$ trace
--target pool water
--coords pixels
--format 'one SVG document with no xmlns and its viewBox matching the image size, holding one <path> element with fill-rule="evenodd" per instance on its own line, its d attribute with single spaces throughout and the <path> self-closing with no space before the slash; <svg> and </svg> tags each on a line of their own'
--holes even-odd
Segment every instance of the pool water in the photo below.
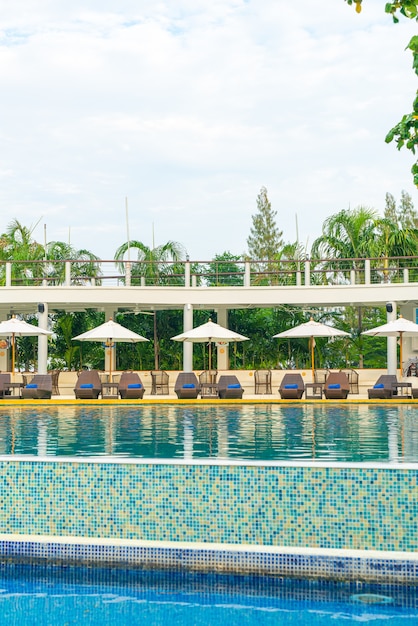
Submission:
<svg viewBox="0 0 418 626">
<path fill-rule="evenodd" d="M 372 461 L 387 462 L 418 462 L 418 409 L 411 405 L 284 405 L 262 404 L 234 406 L 203 406 L 191 405 L 80 406 L 69 405 L 31 408 L 7 406 L 0 408 L 0 455 L 105 456 L 140 458 L 208 458 L 246 460 L 320 460 L 352 462 Z"/>
<path fill-rule="evenodd" d="M 75 624 L 131 626 L 135 624 L 162 626 L 195 626 L 201 625 L 256 626 L 283 625 L 324 626 L 369 622 L 376 626 L 406 626 L 418 623 L 418 598 L 416 590 L 399 587 L 368 587 L 358 584 L 286 580 L 281 579 L 235 576 L 129 570 L 111 570 L 50 566 L 7 565 L 0 572 L 0 623 L 18 626 L 59 626 Z"/>
</svg>

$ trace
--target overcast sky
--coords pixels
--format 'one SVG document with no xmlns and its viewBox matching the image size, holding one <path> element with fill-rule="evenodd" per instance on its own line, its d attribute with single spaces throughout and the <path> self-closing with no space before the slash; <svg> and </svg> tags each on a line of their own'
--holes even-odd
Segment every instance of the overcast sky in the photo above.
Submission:
<svg viewBox="0 0 418 626">
<path fill-rule="evenodd" d="M 48 240 L 69 240 L 77 248 L 88 248 L 103 259 L 112 259 L 116 248 L 128 239 L 125 202 L 128 198 L 129 237 L 150 245 L 173 240 L 183 243 L 193 260 L 207 260 L 225 251 L 244 253 L 260 188 L 265 185 L 285 241 L 295 241 L 297 220 L 300 241 L 309 246 L 320 233 L 323 221 L 334 212 L 362 205 L 384 211 L 386 191 L 398 198 L 405 189 L 418 209 L 417 191 L 411 180 L 412 155 L 384 142 L 386 132 L 411 108 L 416 87 L 411 53 L 404 50 L 415 29 L 415 23 L 404 20 L 396 26 L 384 12 L 385 0 L 365 0 L 360 16 L 342 0 L 210 0 L 16 0 L 1 0 L 0 47 L 0 233 L 14 217 L 34 229 L 34 237 L 43 243 L 45 223 Z"/>
</svg>

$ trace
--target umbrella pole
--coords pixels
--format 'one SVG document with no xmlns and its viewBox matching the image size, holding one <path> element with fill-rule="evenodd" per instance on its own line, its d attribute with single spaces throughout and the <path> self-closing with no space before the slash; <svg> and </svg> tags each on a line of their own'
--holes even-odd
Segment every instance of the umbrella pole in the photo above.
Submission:
<svg viewBox="0 0 418 626">
<path fill-rule="evenodd" d="M 402 378 L 402 371 L 403 353 L 403 345 L 402 347 L 403 334 L 404 333 L 400 332 L 400 378 Z"/>
<path fill-rule="evenodd" d="M 212 369 L 212 357 L 211 342 L 211 338 L 209 338 L 209 357 L 208 359 L 209 371 L 213 370 Z"/>
<path fill-rule="evenodd" d="M 312 375 L 312 382 L 314 382 L 314 373 L 315 369 L 314 354 L 314 339 L 312 335 L 310 339 L 311 345 L 311 357 Z"/>
<path fill-rule="evenodd" d="M 12 380 L 14 379 L 15 363 L 15 335 L 13 332 L 12 337 Z"/>
<path fill-rule="evenodd" d="M 112 374 L 112 364 L 113 350 L 113 346 L 112 341 L 110 338 L 107 343 L 108 343 L 109 349 L 110 350 L 109 355 L 109 372 L 108 377 L 109 375 L 108 381 L 109 383 L 113 381 L 111 380 Z"/>
</svg>

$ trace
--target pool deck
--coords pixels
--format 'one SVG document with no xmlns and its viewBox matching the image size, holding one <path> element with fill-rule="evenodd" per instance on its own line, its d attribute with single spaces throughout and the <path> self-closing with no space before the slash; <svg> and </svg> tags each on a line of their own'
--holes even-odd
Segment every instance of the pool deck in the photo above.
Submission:
<svg viewBox="0 0 418 626">
<path fill-rule="evenodd" d="M 5 398 L 0 400 L 0 406 L 19 405 L 23 406 L 36 405 L 96 405 L 151 405 L 160 404 L 165 405 L 169 404 L 184 405 L 237 405 L 254 404 L 303 405 L 307 404 L 322 405 L 342 404 L 346 405 L 355 404 L 418 404 L 418 399 L 403 397 L 394 397 L 390 399 L 368 399 L 367 394 L 350 395 L 344 400 L 324 399 L 315 399 L 285 400 L 274 394 L 249 394 L 241 399 L 222 399 L 216 398 L 178 399 L 174 393 L 167 395 L 156 395 L 144 396 L 143 400 L 113 398 L 105 399 L 99 398 L 94 400 L 90 399 L 77 399 L 72 395 L 55 395 L 50 399 L 38 400 L 14 398 Z"/>
<path fill-rule="evenodd" d="M 386 370 L 380 369 L 364 369 L 359 371 L 359 393 L 349 394 L 347 400 L 328 400 L 324 398 L 312 398 L 297 400 L 282 400 L 278 390 L 284 375 L 290 372 L 285 370 L 272 370 L 272 394 L 254 394 L 254 370 L 232 370 L 218 372 L 218 376 L 225 374 L 236 375 L 244 390 L 243 399 L 231 400 L 221 399 L 213 397 L 198 398 L 194 400 L 184 400 L 178 399 L 174 391 L 174 387 L 179 371 L 169 371 L 169 394 L 162 394 L 151 395 L 151 377 L 148 371 L 137 371 L 145 387 L 145 394 L 143 400 L 123 400 L 119 398 L 109 398 L 93 400 L 81 400 L 75 398 L 74 389 L 77 378 L 77 373 L 72 371 L 61 371 L 59 379 L 59 395 L 53 395 L 52 400 L 34 400 L 5 397 L 0 400 L 0 404 L 43 404 L 52 402 L 58 404 L 112 404 L 167 404 L 171 403 L 189 405 L 194 403 L 203 405 L 214 404 L 243 404 L 247 403 L 256 404 L 329 404 L 370 403 L 375 404 L 390 403 L 415 404 L 418 400 L 400 396 L 394 397 L 388 400 L 368 400 L 368 389 L 372 388 L 380 375 L 387 374 Z M 292 373 L 300 373 L 305 383 L 310 383 L 312 379 L 312 371 L 304 370 L 292 370 Z M 399 382 L 410 383 L 413 388 L 418 388 L 418 377 L 401 378 L 398 373 Z M 15 374 L 16 382 L 19 382 L 20 374 Z M 113 376 L 117 376 L 121 372 L 113 372 Z M 194 371 L 198 376 L 200 371 Z"/>
</svg>

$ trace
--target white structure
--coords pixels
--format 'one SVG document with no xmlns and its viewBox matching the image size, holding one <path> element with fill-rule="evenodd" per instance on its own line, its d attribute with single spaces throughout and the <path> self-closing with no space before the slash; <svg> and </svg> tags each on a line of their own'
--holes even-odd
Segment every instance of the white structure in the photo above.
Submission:
<svg viewBox="0 0 418 626">
<path fill-rule="evenodd" d="M 344 284 L 313 285 L 310 261 L 304 262 L 303 272 L 299 270 L 291 276 L 293 285 L 258 286 L 252 278 L 250 263 L 242 263 L 242 286 L 214 286 L 198 285 L 199 275 L 191 273 L 192 262 L 185 262 L 181 286 L 147 286 L 142 278 L 140 286 L 130 286 L 131 275 L 105 277 L 104 272 L 100 279 L 85 279 L 84 284 L 72 284 L 70 261 L 65 262 L 65 274 L 64 285 L 48 286 L 45 280 L 38 286 L 13 286 L 12 281 L 11 263 L 6 263 L 5 275 L 6 285 L 0 288 L 0 320 L 5 319 L 12 313 L 39 313 L 39 326 L 46 329 L 49 313 L 55 310 L 78 311 L 92 308 L 104 311 L 105 319 L 114 318 L 118 310 L 154 312 L 158 310 L 182 309 L 184 317 L 184 332 L 193 328 L 193 310 L 216 310 L 218 324 L 228 327 L 228 309 L 265 307 L 272 308 L 283 305 L 305 308 L 317 307 L 368 306 L 379 306 L 386 305 L 388 322 L 400 313 L 407 319 L 417 321 L 418 297 L 418 283 L 409 282 L 409 269 L 392 270 L 403 282 L 380 282 L 388 279 L 387 269 L 371 270 L 370 262 L 365 258 L 361 272 L 350 270 Z M 388 373 L 396 373 L 396 338 L 389 337 L 388 342 Z M 404 338 L 404 359 L 418 355 L 418 339 Z M 46 338 L 39 337 L 39 371 L 46 371 Z M 228 369 L 229 362 L 227 345 L 218 348 L 218 369 Z M 192 360 L 193 343 L 184 343 L 184 360 L 188 369 Z M 0 369 L 5 369 L 5 351 L 0 349 Z M 100 262 L 103 267 L 107 262 Z"/>
</svg>

